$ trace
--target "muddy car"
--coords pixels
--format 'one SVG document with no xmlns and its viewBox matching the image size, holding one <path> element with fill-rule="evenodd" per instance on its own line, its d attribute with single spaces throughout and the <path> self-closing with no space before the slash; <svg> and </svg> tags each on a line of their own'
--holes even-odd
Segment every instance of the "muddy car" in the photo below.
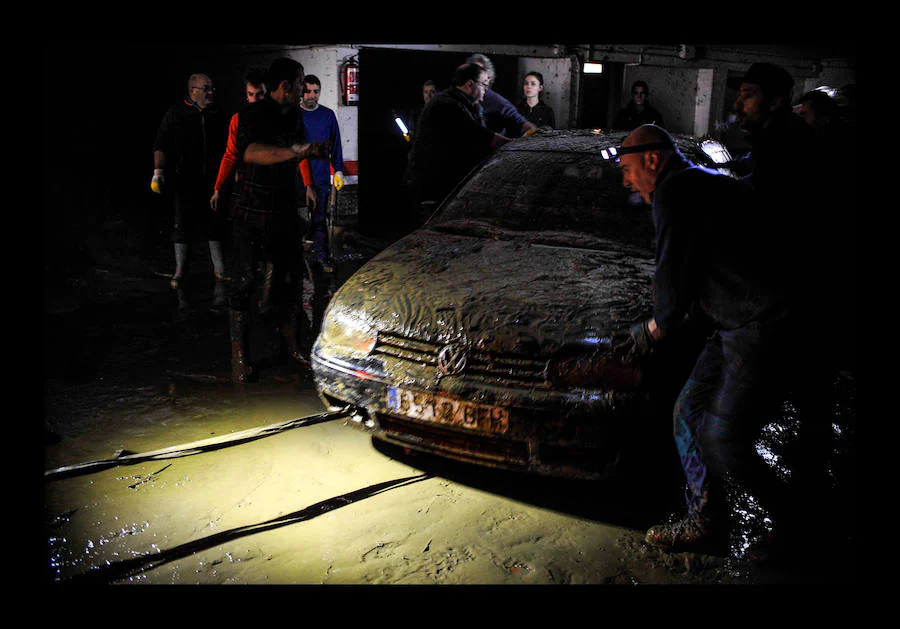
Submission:
<svg viewBox="0 0 900 629">
<path fill-rule="evenodd" d="M 311 356 L 316 388 L 329 408 L 351 406 L 372 429 L 375 439 L 410 450 L 493 467 L 571 478 L 598 479 L 612 473 L 620 457 L 626 426 L 635 427 L 653 409 L 660 382 L 634 365 L 610 358 L 601 362 L 600 376 L 587 384 L 561 385 L 554 370 L 564 356 L 609 350 L 618 334 L 651 312 L 651 280 L 654 269 L 654 231 L 649 208 L 628 194 L 610 150 L 622 143 L 625 133 L 606 134 L 588 131 L 551 131 L 514 141 L 493 153 L 452 192 L 423 227 L 396 242 L 364 265 L 333 296 Z M 676 135 L 681 150 L 693 161 L 714 165 L 698 140 Z"/>
</svg>

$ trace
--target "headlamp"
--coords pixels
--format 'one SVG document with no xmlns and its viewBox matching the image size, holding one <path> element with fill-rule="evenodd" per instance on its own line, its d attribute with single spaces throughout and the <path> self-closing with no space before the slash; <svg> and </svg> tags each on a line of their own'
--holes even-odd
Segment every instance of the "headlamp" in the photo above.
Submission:
<svg viewBox="0 0 900 629">
<path fill-rule="evenodd" d="M 675 146 L 671 143 L 667 141 L 639 144 L 628 146 L 609 147 L 608 149 L 601 149 L 601 155 L 604 160 L 618 160 L 620 156 L 624 155 L 644 152 L 652 150 L 674 150 Z"/>
</svg>

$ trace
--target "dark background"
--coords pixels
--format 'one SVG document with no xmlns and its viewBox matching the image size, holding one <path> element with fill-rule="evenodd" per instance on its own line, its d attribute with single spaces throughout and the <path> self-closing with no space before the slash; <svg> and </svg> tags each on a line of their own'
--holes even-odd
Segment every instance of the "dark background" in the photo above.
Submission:
<svg viewBox="0 0 900 629">
<path fill-rule="evenodd" d="M 43 117 L 44 148 L 43 169 L 45 269 L 50 276 L 73 274 L 97 261 L 96 240 L 104 225 L 115 223 L 128 241 L 120 244 L 138 253 L 167 241 L 172 221 L 169 199 L 152 194 L 149 187 L 153 171 L 152 149 L 157 128 L 166 110 L 186 95 L 187 79 L 192 72 L 207 72 L 216 79 L 218 46 L 158 45 L 92 41 L 56 41 L 45 46 L 43 76 L 53 78 L 43 83 Z M 242 90 L 242 86 L 228 86 L 216 81 L 219 102 L 229 97 L 229 91 Z"/>
</svg>

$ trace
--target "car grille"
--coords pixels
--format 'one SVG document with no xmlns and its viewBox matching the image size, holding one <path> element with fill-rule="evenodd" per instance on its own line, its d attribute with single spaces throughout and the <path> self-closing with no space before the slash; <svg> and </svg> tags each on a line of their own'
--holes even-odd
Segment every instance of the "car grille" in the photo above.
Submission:
<svg viewBox="0 0 900 629">
<path fill-rule="evenodd" d="M 545 375 L 545 361 L 524 355 L 503 354 L 472 349 L 464 372 L 460 377 L 489 384 L 532 389 L 536 387 L 549 388 Z M 372 354 L 391 357 L 396 360 L 417 364 L 422 367 L 438 370 L 438 355 L 445 344 L 431 342 L 391 333 L 380 332 Z"/>
</svg>

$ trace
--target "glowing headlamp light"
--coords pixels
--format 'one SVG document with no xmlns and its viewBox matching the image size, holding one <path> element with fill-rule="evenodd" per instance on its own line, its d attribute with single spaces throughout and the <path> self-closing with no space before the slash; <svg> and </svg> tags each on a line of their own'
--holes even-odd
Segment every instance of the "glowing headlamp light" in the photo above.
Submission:
<svg viewBox="0 0 900 629">
<path fill-rule="evenodd" d="M 601 157 L 606 160 L 617 160 L 623 155 L 638 153 L 654 150 L 674 150 L 675 147 L 667 141 L 639 144 L 628 146 L 609 147 L 608 149 L 601 149 Z"/>
<path fill-rule="evenodd" d="M 711 140 L 704 140 L 701 144 L 702 151 L 716 164 L 723 164 L 733 160 L 727 148 L 717 141 Z"/>
</svg>

